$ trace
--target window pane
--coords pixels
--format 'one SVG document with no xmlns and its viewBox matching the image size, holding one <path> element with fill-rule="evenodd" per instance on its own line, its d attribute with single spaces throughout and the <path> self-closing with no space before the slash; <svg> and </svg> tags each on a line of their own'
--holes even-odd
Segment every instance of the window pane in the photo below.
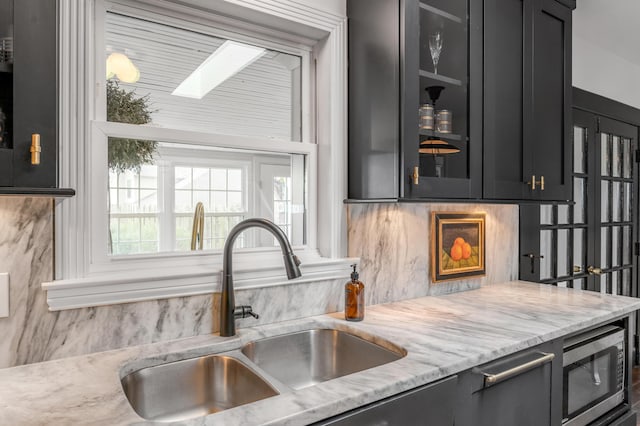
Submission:
<svg viewBox="0 0 640 426">
<path fill-rule="evenodd" d="M 557 231 L 557 277 L 565 276 L 569 275 L 569 248 L 568 244 L 569 230 L 565 229 L 561 229 Z"/>
<path fill-rule="evenodd" d="M 631 178 L 632 164 L 632 155 L 633 153 L 631 149 L 631 140 L 622 137 L 624 163 L 623 170 L 623 178 Z"/>
<path fill-rule="evenodd" d="M 621 176 L 622 161 L 621 154 L 622 156 L 621 147 L 621 139 L 617 136 L 612 136 L 612 176 L 617 177 Z"/>
<path fill-rule="evenodd" d="M 540 252 L 542 256 L 540 259 L 540 279 L 552 278 L 552 262 L 553 256 L 552 247 L 553 231 L 544 230 L 540 232 Z"/>
<path fill-rule="evenodd" d="M 617 226 L 611 228 L 611 240 L 612 262 L 612 267 L 620 266 L 620 248 L 621 250 L 620 241 L 620 232 L 621 228 Z"/>
<path fill-rule="evenodd" d="M 109 168 L 109 241 L 110 253 L 119 255 L 191 250 L 194 219 L 197 204 L 202 203 L 204 210 L 204 229 L 195 229 L 202 237 L 203 249 L 221 249 L 230 230 L 235 224 L 250 217 L 262 217 L 272 221 L 281 227 L 294 245 L 304 244 L 305 208 L 305 184 L 304 155 L 281 154 L 217 148 L 160 141 L 155 142 L 149 159 L 136 158 L 131 146 L 149 145 L 147 140 L 137 141 L 125 139 L 125 143 L 118 145 L 116 154 L 127 160 L 117 163 L 128 169 L 122 170 L 110 163 Z M 236 241 L 236 248 L 247 247 L 276 246 L 277 242 L 267 232 L 264 238 L 252 229 L 240 235 Z"/>
<path fill-rule="evenodd" d="M 553 206 L 551 205 L 540 205 L 540 223 L 544 225 L 553 225 Z"/>
<path fill-rule="evenodd" d="M 618 222 L 621 220 L 622 196 L 623 196 L 622 191 L 622 182 L 612 182 L 611 190 L 612 190 L 612 222 Z"/>
<path fill-rule="evenodd" d="M 569 218 L 569 206 L 567 205 L 558 205 L 558 224 L 568 224 Z"/>
<path fill-rule="evenodd" d="M 573 209 L 574 219 L 574 223 L 584 223 L 586 215 L 585 212 L 586 205 L 585 200 L 585 183 L 586 179 L 578 178 L 574 178 L 574 201 L 575 203 Z"/>
<path fill-rule="evenodd" d="M 601 183 L 601 222 L 606 223 L 610 221 L 610 199 L 609 194 L 610 182 L 603 180 Z"/>
<path fill-rule="evenodd" d="M 574 266 L 580 267 L 580 273 L 586 269 L 585 264 L 586 255 L 584 250 L 585 244 L 585 230 L 583 229 L 577 228 L 573 230 L 573 243 L 574 247 L 573 252 L 573 262 Z"/>
<path fill-rule="evenodd" d="M 605 227 L 602 227 L 601 230 L 600 265 L 601 268 L 607 268 L 610 266 L 608 261 L 609 257 L 608 254 L 611 247 L 609 238 L 610 235 L 609 228 Z"/>
<path fill-rule="evenodd" d="M 105 24 L 105 56 L 107 72 L 107 120 L 112 121 L 215 133 L 301 141 L 301 57 L 256 46 L 119 14 L 107 13 Z"/>
<path fill-rule="evenodd" d="M 622 239 L 623 237 L 622 245 L 622 249 L 623 257 L 622 262 L 627 265 L 631 263 L 631 253 L 632 249 L 631 234 L 631 226 L 626 226 L 622 228 Z"/>
<path fill-rule="evenodd" d="M 586 171 L 585 161 L 586 157 L 585 153 L 587 152 L 586 147 L 586 136 L 587 132 L 585 128 L 579 127 L 574 127 L 574 173 L 585 173 Z"/>
<path fill-rule="evenodd" d="M 611 174 L 610 169 L 611 171 L 611 161 L 610 154 L 611 150 L 610 145 L 611 147 L 609 135 L 603 133 L 601 136 L 601 176 L 610 176 Z"/>
</svg>

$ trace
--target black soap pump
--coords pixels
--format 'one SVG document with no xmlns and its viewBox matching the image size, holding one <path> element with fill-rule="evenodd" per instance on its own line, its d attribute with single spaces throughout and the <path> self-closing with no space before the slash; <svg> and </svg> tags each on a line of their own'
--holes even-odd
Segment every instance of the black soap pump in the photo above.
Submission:
<svg viewBox="0 0 640 426">
<path fill-rule="evenodd" d="M 351 274 L 351 280 L 345 284 L 345 319 L 349 321 L 361 321 L 364 317 L 364 284 L 359 279 L 359 275 L 356 269 L 357 263 L 352 265 L 353 271 Z"/>
</svg>

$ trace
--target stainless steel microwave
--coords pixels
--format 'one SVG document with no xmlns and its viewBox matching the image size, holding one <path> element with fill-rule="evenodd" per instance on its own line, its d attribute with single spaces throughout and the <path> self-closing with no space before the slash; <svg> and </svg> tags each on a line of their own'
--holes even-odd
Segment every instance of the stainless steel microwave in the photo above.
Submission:
<svg viewBox="0 0 640 426">
<path fill-rule="evenodd" d="M 589 423 L 621 404 L 624 400 L 625 362 L 625 340 L 624 329 L 613 326 L 605 326 L 566 340 L 564 345 L 563 366 L 563 426 L 581 426 Z"/>
</svg>

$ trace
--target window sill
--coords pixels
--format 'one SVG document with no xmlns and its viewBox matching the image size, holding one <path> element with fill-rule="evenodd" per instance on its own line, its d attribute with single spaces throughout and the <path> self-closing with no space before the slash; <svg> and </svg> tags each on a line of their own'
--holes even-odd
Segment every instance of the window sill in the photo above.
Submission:
<svg viewBox="0 0 640 426">
<path fill-rule="evenodd" d="M 47 293 L 47 301 L 50 311 L 55 311 L 179 297 L 209 294 L 220 291 L 222 273 L 219 267 L 211 268 L 195 267 L 187 273 L 175 273 L 175 267 L 171 270 L 155 269 L 152 274 L 148 271 L 127 272 L 77 279 L 59 280 L 43 283 L 42 287 Z M 348 279 L 351 264 L 359 260 L 354 258 L 329 259 L 319 258 L 304 261 L 300 268 L 303 276 L 294 280 L 287 280 L 284 268 L 281 263 L 249 268 L 238 267 L 234 272 L 234 289 L 244 289 L 297 284 L 343 278 Z"/>
</svg>

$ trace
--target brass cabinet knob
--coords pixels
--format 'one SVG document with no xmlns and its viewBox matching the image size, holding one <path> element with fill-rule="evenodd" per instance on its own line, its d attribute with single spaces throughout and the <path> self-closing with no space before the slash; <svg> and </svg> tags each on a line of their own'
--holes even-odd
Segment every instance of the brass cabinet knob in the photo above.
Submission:
<svg viewBox="0 0 640 426">
<path fill-rule="evenodd" d="M 580 266 L 574 265 L 573 267 L 573 271 L 574 273 L 578 273 L 582 272 L 582 267 Z"/>
<path fill-rule="evenodd" d="M 31 164 L 34 165 L 39 165 L 40 163 L 41 150 L 40 139 L 40 134 L 35 133 L 37 134 L 32 134 L 32 140 L 30 149 L 31 157 Z"/>
<path fill-rule="evenodd" d="M 587 272 L 591 275 L 601 275 L 602 273 L 602 269 L 597 267 L 591 266 L 590 265 L 587 269 Z"/>
<path fill-rule="evenodd" d="M 413 169 L 413 173 L 411 174 L 411 178 L 414 185 L 418 185 L 419 183 L 419 167 L 417 166 L 416 165 Z"/>
</svg>

